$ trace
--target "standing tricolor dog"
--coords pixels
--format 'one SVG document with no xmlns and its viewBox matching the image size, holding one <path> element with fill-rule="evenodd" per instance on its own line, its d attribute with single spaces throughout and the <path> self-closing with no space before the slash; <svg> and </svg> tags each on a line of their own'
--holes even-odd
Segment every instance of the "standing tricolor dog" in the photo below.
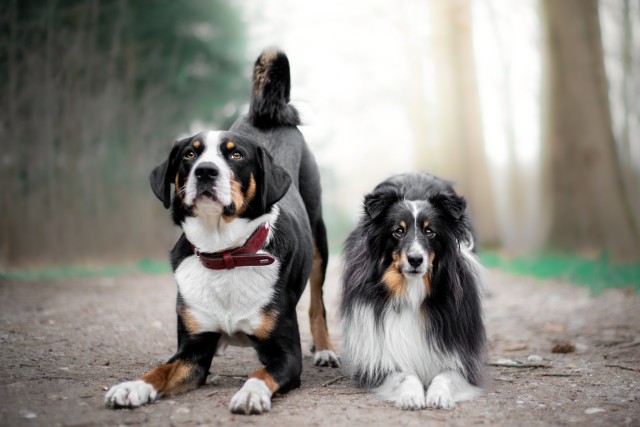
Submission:
<svg viewBox="0 0 640 427">
<path fill-rule="evenodd" d="M 364 200 L 364 212 L 358 225 L 346 242 L 341 309 L 343 336 L 342 354 L 346 372 L 362 386 L 371 389 L 384 399 L 393 401 L 399 408 L 414 410 L 430 407 L 452 410 L 456 402 L 473 398 L 481 392 L 485 335 L 481 312 L 480 266 L 474 252 L 474 238 L 464 199 L 456 195 L 450 184 L 428 174 L 410 173 L 392 177 L 378 185 Z"/>
<path fill-rule="evenodd" d="M 136 407 L 153 401 L 161 396 L 174 394 L 196 388 L 205 382 L 215 352 L 229 345 L 254 346 L 263 367 L 253 373 L 231 400 L 229 407 L 234 413 L 259 414 L 270 410 L 272 394 L 299 387 L 302 365 L 300 339 L 296 315 L 296 306 L 306 284 L 310 280 L 310 316 L 316 365 L 337 367 L 339 362 L 328 336 L 322 292 L 328 257 L 326 232 L 321 213 L 321 191 L 318 167 L 297 126 L 299 122 L 298 112 L 289 104 L 290 79 L 288 58 L 277 50 L 266 50 L 257 60 L 254 70 L 251 102 L 249 114 L 239 118 L 228 132 L 206 132 L 175 142 L 167 160 L 156 168 L 150 176 L 151 188 L 167 209 L 171 207 L 173 220 L 184 232 L 171 252 L 171 262 L 177 284 L 178 346 L 176 354 L 165 364 L 138 379 L 110 387 L 106 395 L 106 405 L 113 407 Z M 172 198 L 171 186 L 176 189 Z"/>
</svg>

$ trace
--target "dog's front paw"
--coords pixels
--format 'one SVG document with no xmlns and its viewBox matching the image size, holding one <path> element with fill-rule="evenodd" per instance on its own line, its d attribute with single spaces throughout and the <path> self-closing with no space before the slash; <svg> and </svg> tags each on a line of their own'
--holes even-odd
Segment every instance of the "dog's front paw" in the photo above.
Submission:
<svg viewBox="0 0 640 427">
<path fill-rule="evenodd" d="M 415 394 L 411 394 L 403 395 L 399 397 L 395 400 L 395 406 L 403 410 L 420 410 L 426 408 L 426 403 L 425 396 L 423 391 Z"/>
<path fill-rule="evenodd" d="M 428 407 L 447 410 L 452 410 L 455 406 L 455 401 L 453 397 L 449 388 L 441 386 L 438 384 L 434 384 L 428 388 L 426 396 L 426 403 Z"/>
<path fill-rule="evenodd" d="M 232 398 L 229 407 L 231 412 L 239 414 L 261 414 L 265 412 L 269 412 L 271 408 L 271 393 L 268 387 L 262 380 L 256 378 L 248 379 L 243 386 Z"/>
<path fill-rule="evenodd" d="M 340 359 L 333 351 L 329 350 L 323 350 L 314 353 L 313 361 L 315 366 L 328 366 L 336 368 L 340 367 L 341 364 Z"/>
<path fill-rule="evenodd" d="M 111 387 L 107 392 L 105 396 L 105 404 L 109 407 L 113 408 L 128 407 L 137 407 L 154 401 L 158 396 L 158 394 L 152 385 L 142 380 L 137 380 L 135 381 L 128 381 Z"/>
</svg>

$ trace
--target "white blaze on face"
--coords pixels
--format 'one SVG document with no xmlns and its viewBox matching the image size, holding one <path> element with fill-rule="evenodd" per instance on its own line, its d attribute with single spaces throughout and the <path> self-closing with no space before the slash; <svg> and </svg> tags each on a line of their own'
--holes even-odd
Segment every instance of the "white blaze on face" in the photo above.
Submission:
<svg viewBox="0 0 640 427">
<path fill-rule="evenodd" d="M 214 205 L 220 204 L 219 209 L 221 210 L 223 206 L 231 205 L 231 171 L 220 150 L 220 144 L 222 140 L 222 132 L 218 131 L 210 131 L 204 134 L 203 141 L 206 147 L 197 159 L 192 168 L 187 179 L 185 201 L 185 205 L 189 206 L 193 206 L 196 201 L 197 193 L 197 179 L 195 176 L 195 171 L 200 164 L 207 162 L 213 163 L 218 169 L 219 173 L 214 182 L 211 189 L 216 198 L 217 202 L 213 202 Z M 212 202 L 207 199 L 203 202 L 209 204 Z"/>
<path fill-rule="evenodd" d="M 408 250 L 402 251 L 401 258 L 403 269 L 403 273 L 408 274 L 411 276 L 421 276 L 427 273 L 428 269 L 428 253 L 422 245 L 419 238 L 421 237 L 422 231 L 422 226 L 418 223 L 418 219 L 420 208 L 417 201 L 408 201 L 407 203 L 413 215 L 414 226 L 413 228 L 414 232 L 412 236 L 407 236 L 413 239 L 411 244 Z M 409 258 L 417 259 L 418 257 L 422 259 L 422 263 L 416 267 L 410 265 Z"/>
</svg>

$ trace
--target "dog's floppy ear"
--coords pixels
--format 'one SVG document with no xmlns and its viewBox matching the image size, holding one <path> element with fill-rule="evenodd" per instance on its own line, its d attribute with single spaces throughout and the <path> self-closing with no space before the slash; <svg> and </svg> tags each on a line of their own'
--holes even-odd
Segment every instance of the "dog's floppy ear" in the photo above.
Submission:
<svg viewBox="0 0 640 427">
<path fill-rule="evenodd" d="M 261 204 L 261 208 L 262 212 L 266 212 L 286 194 L 292 182 L 292 179 L 288 172 L 282 167 L 273 163 L 273 157 L 262 147 L 257 147 L 257 152 L 260 171 L 260 179 L 258 195 L 258 199 Z"/>
<path fill-rule="evenodd" d="M 154 193 L 163 204 L 163 205 L 167 210 L 171 204 L 171 194 L 170 192 L 172 180 L 176 173 L 179 165 L 177 157 L 179 150 L 179 144 L 176 143 L 172 149 L 167 160 L 155 167 L 150 176 L 150 184 Z"/>
<path fill-rule="evenodd" d="M 434 206 L 444 211 L 457 220 L 461 218 L 465 211 L 466 207 L 466 202 L 464 198 L 452 193 L 438 193 L 429 199 L 430 203 Z"/>
<path fill-rule="evenodd" d="M 394 203 L 401 199 L 401 195 L 394 189 L 381 189 L 383 190 L 378 190 L 366 195 L 364 199 L 364 210 L 371 219 L 375 219 Z"/>
</svg>

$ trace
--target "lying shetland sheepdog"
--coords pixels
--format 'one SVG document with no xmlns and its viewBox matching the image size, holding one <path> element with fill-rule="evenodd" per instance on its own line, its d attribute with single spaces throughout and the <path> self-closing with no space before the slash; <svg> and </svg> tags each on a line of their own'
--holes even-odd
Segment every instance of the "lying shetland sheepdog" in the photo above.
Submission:
<svg viewBox="0 0 640 427">
<path fill-rule="evenodd" d="M 343 331 L 343 357 L 346 373 L 364 387 L 372 389 L 383 399 L 392 401 L 401 409 L 415 410 L 427 407 L 452 409 L 457 402 L 474 398 L 481 392 L 485 335 L 481 311 L 480 265 L 475 255 L 473 232 L 470 220 L 465 212 L 467 202 L 456 194 L 449 183 L 425 173 L 410 173 L 391 177 L 377 186 L 364 200 L 364 212 L 356 228 L 347 239 L 340 311 Z"/>
</svg>

